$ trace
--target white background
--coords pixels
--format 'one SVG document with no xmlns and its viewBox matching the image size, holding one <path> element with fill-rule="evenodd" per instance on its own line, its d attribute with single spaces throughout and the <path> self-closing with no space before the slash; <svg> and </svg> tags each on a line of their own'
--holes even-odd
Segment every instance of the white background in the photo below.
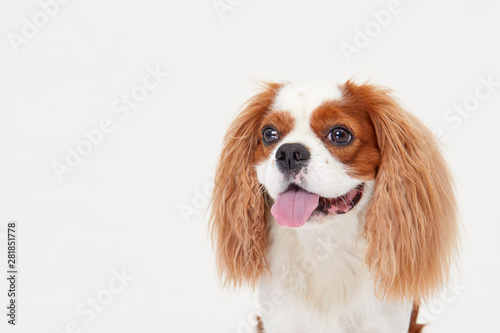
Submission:
<svg viewBox="0 0 500 333">
<path fill-rule="evenodd" d="M 2 272 L 6 270 L 5 236 L 7 220 L 18 220 L 19 245 L 18 324 L 14 329 L 6 323 L 7 286 L 4 274 L 0 272 L 0 332 L 235 332 L 256 308 L 250 292 L 222 292 L 215 277 L 213 257 L 206 230 L 206 200 L 224 132 L 242 103 L 255 92 L 256 80 L 328 80 L 340 83 L 353 76 L 359 83 L 367 79 L 394 89 L 410 110 L 430 127 L 444 129 L 443 144 L 456 180 L 464 230 L 462 273 L 453 291 L 436 303 L 427 332 L 498 332 L 500 285 L 500 214 L 498 209 L 500 121 L 500 86 L 454 122 L 442 118 L 454 105 L 474 101 L 475 89 L 481 85 L 480 76 L 500 83 L 500 6 L 498 1 L 401 1 L 389 24 L 378 31 L 371 30 L 370 42 L 348 61 L 339 47 L 343 42 L 353 45 L 357 29 L 373 28 L 373 11 L 387 10 L 389 1 L 228 1 L 231 10 L 218 15 L 212 0 L 194 1 L 74 0 L 59 6 L 58 12 L 16 49 L 8 38 L 22 33 L 23 26 L 42 10 L 37 0 L 3 1 L 0 5 L 0 247 Z M 109 118 L 115 126 L 81 163 L 59 181 L 53 169 L 54 162 L 65 163 L 68 145 L 74 149 L 85 137 L 82 132 L 96 129 L 103 118 Z M 171 74 L 122 120 L 110 105 L 140 85 L 150 66 Z M 106 299 L 108 284 L 113 282 L 113 271 L 123 271 L 134 277 L 121 291 Z M 108 303 L 93 317 L 79 315 L 76 310 L 98 295 Z M 187 206 L 192 214 L 182 215 Z"/>
</svg>

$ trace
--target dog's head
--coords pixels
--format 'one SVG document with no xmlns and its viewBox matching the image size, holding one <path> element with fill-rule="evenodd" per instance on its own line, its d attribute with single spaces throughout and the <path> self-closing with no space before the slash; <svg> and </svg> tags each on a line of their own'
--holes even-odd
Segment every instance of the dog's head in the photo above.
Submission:
<svg viewBox="0 0 500 333">
<path fill-rule="evenodd" d="M 218 267 L 226 282 L 254 284 L 266 267 L 267 225 L 271 215 L 282 227 L 311 228 L 337 222 L 350 214 L 362 214 L 365 219 L 364 234 L 368 247 L 366 262 L 375 279 L 380 293 L 392 299 L 412 298 L 423 299 L 444 282 L 456 247 L 457 231 L 455 202 L 451 178 L 432 134 L 415 118 L 400 107 L 387 90 L 370 85 L 358 85 L 348 82 L 340 86 L 325 83 L 309 84 L 266 84 L 262 92 L 249 100 L 226 134 L 222 154 L 216 175 L 211 216 L 213 237 L 217 247 Z"/>
</svg>

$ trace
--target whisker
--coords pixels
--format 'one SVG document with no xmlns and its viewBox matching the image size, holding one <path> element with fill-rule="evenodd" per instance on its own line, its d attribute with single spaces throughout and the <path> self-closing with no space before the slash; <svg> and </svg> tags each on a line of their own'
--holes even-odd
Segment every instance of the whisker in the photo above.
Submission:
<svg viewBox="0 0 500 333">
<path fill-rule="evenodd" d="M 351 201 L 351 203 L 354 207 L 354 205 L 353 201 L 349 194 L 348 192 L 347 195 Z"/>
<path fill-rule="evenodd" d="M 339 197 L 342 199 L 342 202 L 343 200 L 347 208 L 347 206 L 348 206 L 345 200 L 344 201 L 344 196 Z"/>
</svg>

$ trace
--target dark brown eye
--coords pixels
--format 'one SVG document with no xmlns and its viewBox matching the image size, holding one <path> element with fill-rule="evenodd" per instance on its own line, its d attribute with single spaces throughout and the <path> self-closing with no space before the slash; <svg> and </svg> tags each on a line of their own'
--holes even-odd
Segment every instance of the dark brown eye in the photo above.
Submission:
<svg viewBox="0 0 500 333">
<path fill-rule="evenodd" d="M 327 138 L 333 142 L 337 144 L 342 145 L 349 143 L 352 139 L 352 136 L 350 132 L 346 129 L 342 127 L 334 127 L 329 133 Z"/>
<path fill-rule="evenodd" d="M 263 142 L 267 145 L 269 145 L 278 140 L 279 140 L 279 135 L 278 131 L 271 127 L 265 127 L 262 131 Z"/>
</svg>

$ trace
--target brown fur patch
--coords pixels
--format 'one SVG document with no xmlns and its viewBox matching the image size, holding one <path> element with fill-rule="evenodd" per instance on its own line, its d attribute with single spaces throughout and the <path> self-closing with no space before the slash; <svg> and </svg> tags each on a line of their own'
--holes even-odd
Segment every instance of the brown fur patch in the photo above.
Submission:
<svg viewBox="0 0 500 333">
<path fill-rule="evenodd" d="M 418 313 L 419 311 L 419 306 L 417 303 L 413 303 L 412 313 L 411 315 L 410 324 L 409 328 L 408 333 L 421 333 L 425 325 L 421 324 L 417 324 Z"/>
<path fill-rule="evenodd" d="M 458 229 L 456 204 L 452 179 L 433 134 L 418 120 L 399 106 L 388 90 L 369 85 L 356 85 L 348 81 L 341 89 L 345 100 L 358 101 L 362 103 L 362 108 L 368 112 L 376 132 L 381 158 L 376 178 L 375 190 L 366 214 L 365 233 L 368 245 L 366 262 L 374 277 L 379 297 L 393 299 L 414 299 L 419 301 L 427 298 L 447 281 L 449 270 L 454 262 L 458 244 Z"/>
<path fill-rule="evenodd" d="M 346 98 L 339 101 L 330 101 L 325 103 L 316 109 L 311 116 L 311 127 L 315 133 L 323 142 L 332 155 L 345 165 L 349 167 L 348 173 L 352 176 L 364 180 L 371 180 L 375 179 L 376 172 L 380 159 L 380 155 L 374 128 L 365 107 L 361 101 Z M 327 137 L 329 133 L 336 125 L 341 125 L 351 132 L 353 136 L 353 140 L 348 145 L 338 145 L 330 141 Z"/>
<path fill-rule="evenodd" d="M 269 210 L 254 168 L 256 150 L 261 146 L 260 139 L 260 127 L 264 118 L 270 111 L 270 107 L 277 92 L 281 85 L 274 83 L 264 85 L 263 91 L 250 99 L 230 126 L 224 140 L 222 151 L 215 175 L 214 188 L 211 204 L 210 229 L 213 243 L 216 249 L 216 259 L 219 276 L 225 285 L 241 286 L 244 282 L 254 287 L 264 269 L 269 268 L 265 256 L 268 239 L 266 223 Z"/>
<path fill-rule="evenodd" d="M 290 113 L 286 111 L 273 111 L 264 117 L 261 123 L 260 130 L 266 126 L 271 126 L 277 130 L 279 134 L 280 139 L 285 137 L 294 127 L 294 119 Z M 275 147 L 279 142 L 279 140 L 269 146 L 263 144 L 259 144 L 255 152 L 254 163 L 256 164 L 260 162 L 270 155 Z"/>
<path fill-rule="evenodd" d="M 257 321 L 258 321 L 257 325 L 256 329 L 257 327 L 257 333 L 265 333 L 263 323 L 261 317 L 257 316 Z"/>
</svg>

